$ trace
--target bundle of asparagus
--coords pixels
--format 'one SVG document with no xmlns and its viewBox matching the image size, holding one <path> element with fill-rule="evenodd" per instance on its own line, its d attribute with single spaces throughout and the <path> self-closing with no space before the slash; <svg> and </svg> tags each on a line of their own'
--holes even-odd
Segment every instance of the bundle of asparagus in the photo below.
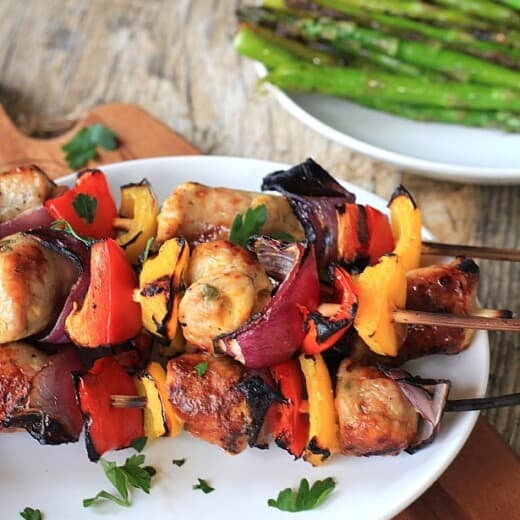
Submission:
<svg viewBox="0 0 520 520">
<path fill-rule="evenodd" d="M 437 0 L 428 2 L 403 0 L 264 0 L 262 7 L 244 7 L 237 12 L 241 28 L 235 40 L 235 46 L 239 53 L 263 63 L 268 71 L 266 80 L 286 91 L 308 91 L 344 97 L 362 105 L 420 121 L 436 121 L 484 127 L 493 127 L 512 132 L 520 132 L 520 0 L 504 0 L 496 3 L 486 0 Z"/>
</svg>

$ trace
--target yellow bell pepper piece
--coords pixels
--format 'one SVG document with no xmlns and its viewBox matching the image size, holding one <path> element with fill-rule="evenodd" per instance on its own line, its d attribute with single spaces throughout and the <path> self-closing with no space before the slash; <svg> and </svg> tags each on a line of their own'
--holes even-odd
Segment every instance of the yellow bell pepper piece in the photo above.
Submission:
<svg viewBox="0 0 520 520">
<path fill-rule="evenodd" d="M 405 308 L 407 288 L 406 274 L 400 257 L 393 254 L 381 257 L 378 263 L 365 269 L 355 280 L 358 291 L 358 307 L 354 322 L 355 327 L 359 335 L 369 348 L 378 354 L 396 356 L 404 336 L 405 326 L 396 324 L 393 319 L 393 311 Z"/>
<path fill-rule="evenodd" d="M 146 406 L 144 409 L 144 433 L 149 441 L 162 436 L 166 433 L 163 411 L 163 407 L 158 389 L 153 378 L 147 373 L 137 375 L 134 379 L 136 388 L 139 395 L 146 398 Z"/>
<path fill-rule="evenodd" d="M 299 357 L 300 366 L 305 378 L 308 399 L 309 417 L 309 441 L 304 451 L 303 458 L 314 466 L 321 465 L 334 454 L 339 451 L 338 427 L 337 414 L 334 402 L 334 395 L 329 372 L 321 354 L 308 355 L 302 353 Z"/>
<path fill-rule="evenodd" d="M 119 218 L 115 219 L 114 226 L 125 231 L 117 237 L 118 244 L 124 249 L 129 261 L 132 265 L 137 265 L 139 256 L 144 250 L 149 239 L 153 238 L 157 232 L 157 228 L 158 202 L 148 181 L 144 179 L 139 183 L 134 183 L 125 185 L 121 187 L 121 203 L 119 213 Z"/>
<path fill-rule="evenodd" d="M 168 437 L 175 437 L 183 430 L 183 421 L 176 415 L 172 406 L 169 400 L 166 384 L 166 373 L 163 367 L 157 362 L 151 361 L 147 367 L 146 371 L 154 380 L 161 400 L 167 434 Z"/>
<path fill-rule="evenodd" d="M 421 233 L 422 222 L 421 211 L 417 208 L 411 195 L 403 186 L 399 186 L 393 194 L 389 205 L 391 216 L 391 225 L 395 243 L 395 248 L 393 252 L 401 258 L 404 271 L 406 272 L 412 269 L 416 269 L 420 264 L 422 242 Z"/>
<path fill-rule="evenodd" d="M 183 272 L 187 265 L 189 257 L 189 245 L 183 238 L 172 238 L 163 243 L 157 255 L 150 257 L 144 262 L 139 279 L 139 292 L 138 299 L 141 305 L 143 326 L 150 332 L 155 335 L 172 341 L 176 336 L 178 325 L 178 309 L 182 282 Z"/>
</svg>

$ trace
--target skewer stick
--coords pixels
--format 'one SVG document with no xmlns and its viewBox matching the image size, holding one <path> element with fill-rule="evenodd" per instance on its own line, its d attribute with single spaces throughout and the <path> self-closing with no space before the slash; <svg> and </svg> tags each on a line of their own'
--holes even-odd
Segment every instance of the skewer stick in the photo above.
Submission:
<svg viewBox="0 0 520 520">
<path fill-rule="evenodd" d="M 464 256 L 483 259 L 518 262 L 520 261 L 520 250 L 505 248 L 499 248 L 450 244 L 445 244 L 436 242 L 422 241 L 422 254 L 426 255 L 447 256 Z"/>
<path fill-rule="evenodd" d="M 502 407 L 518 405 L 520 404 L 520 393 L 514 393 L 500 396 L 468 399 L 449 400 L 446 402 L 445 411 L 450 412 L 457 412 L 479 410 Z"/>
<path fill-rule="evenodd" d="M 446 401 L 445 412 L 458 412 L 479 410 L 503 407 L 520 405 L 520 393 L 516 393 L 493 397 L 487 397 L 464 399 L 450 400 Z M 111 400 L 112 406 L 116 408 L 146 408 L 146 398 L 138 396 L 120 395 L 112 395 Z"/>
<path fill-rule="evenodd" d="M 398 310 L 393 313 L 394 321 L 398 323 L 411 324 L 434 325 L 448 327 L 454 327 L 472 329 L 506 331 L 520 331 L 520 319 L 512 319 L 496 317 L 484 317 L 476 315 L 463 316 L 450 314 L 434 313 L 406 310 Z"/>
</svg>

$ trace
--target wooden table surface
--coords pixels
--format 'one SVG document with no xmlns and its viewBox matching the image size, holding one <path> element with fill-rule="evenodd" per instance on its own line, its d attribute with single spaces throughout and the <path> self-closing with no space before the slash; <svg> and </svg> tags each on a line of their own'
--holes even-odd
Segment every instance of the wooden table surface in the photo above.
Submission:
<svg viewBox="0 0 520 520">
<path fill-rule="evenodd" d="M 38 135 L 61 128 L 86 110 L 101 103 L 116 101 L 138 104 L 181 134 L 204 153 L 243 156 L 293 163 L 311 156 L 336 175 L 387 198 L 399 182 L 403 182 L 414 195 L 423 211 L 425 224 L 443 241 L 520 248 L 520 187 L 492 187 L 440 182 L 401 172 L 394 167 L 374 161 L 340 146 L 310 130 L 283 110 L 270 94 L 257 88 L 252 63 L 238 57 L 231 44 L 235 30 L 234 11 L 242 3 L 238 0 L 43 0 L 8 1 L 0 1 L 0 102 L 24 131 Z M 520 266 L 507 262 L 480 262 L 482 277 L 479 296 L 486 306 L 520 311 Z M 489 395 L 520 391 L 520 335 L 492 332 Z M 488 412 L 487 416 L 509 445 L 520 452 L 520 407 Z"/>
</svg>

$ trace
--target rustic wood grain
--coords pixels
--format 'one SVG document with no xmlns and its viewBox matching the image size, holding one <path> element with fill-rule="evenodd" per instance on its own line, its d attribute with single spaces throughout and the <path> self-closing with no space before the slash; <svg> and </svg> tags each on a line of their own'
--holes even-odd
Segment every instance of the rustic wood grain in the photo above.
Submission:
<svg viewBox="0 0 520 520">
<path fill-rule="evenodd" d="M 245 156 L 295 163 L 311 155 L 338 176 L 387 197 L 398 182 L 403 181 L 414 194 L 423 210 L 426 223 L 440 239 L 453 242 L 511 247 L 520 247 L 520 187 L 483 187 L 434 181 L 407 174 L 403 176 L 394 168 L 352 152 L 316 134 L 282 110 L 271 95 L 256 86 L 256 77 L 251 63 L 237 56 L 230 43 L 235 30 L 233 13 L 242 1 L 178 0 L 110 0 L 25 0 L 25 2 L 0 1 L 0 100 L 11 117 L 23 128 L 35 133 L 49 127 L 49 121 L 74 120 L 88 109 L 102 103 L 125 102 L 141 106 L 185 137 L 204 153 Z M 488 305 L 520 310 L 519 266 L 511 264 L 482 262 L 481 299 Z M 492 360 L 489 394 L 517 391 L 520 387 L 518 335 L 492 334 Z M 510 445 L 520 451 L 520 408 L 491 411 L 487 416 Z"/>
</svg>

